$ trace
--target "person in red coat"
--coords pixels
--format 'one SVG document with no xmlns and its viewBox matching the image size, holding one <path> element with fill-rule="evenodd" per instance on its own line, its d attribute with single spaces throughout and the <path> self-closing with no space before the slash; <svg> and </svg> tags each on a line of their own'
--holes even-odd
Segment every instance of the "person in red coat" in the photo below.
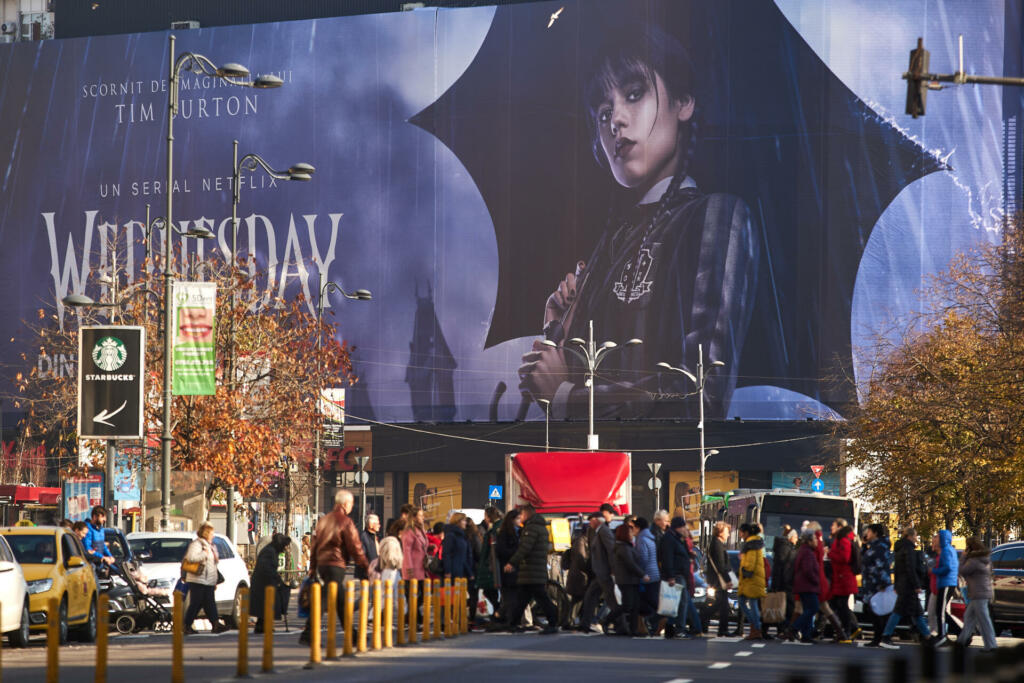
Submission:
<svg viewBox="0 0 1024 683">
<path fill-rule="evenodd" d="M 850 608 L 850 596 L 858 594 L 858 589 L 856 575 L 851 565 L 854 554 L 853 544 L 857 542 L 854 532 L 845 519 L 835 519 L 831 526 L 832 542 L 828 552 L 832 573 L 832 578 L 829 602 L 845 629 L 856 636 L 859 630 Z"/>
</svg>

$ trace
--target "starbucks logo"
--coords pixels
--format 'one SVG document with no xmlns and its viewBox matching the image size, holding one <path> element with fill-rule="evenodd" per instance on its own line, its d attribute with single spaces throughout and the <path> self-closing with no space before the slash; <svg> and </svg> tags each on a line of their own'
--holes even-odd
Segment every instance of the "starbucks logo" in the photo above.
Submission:
<svg viewBox="0 0 1024 683">
<path fill-rule="evenodd" d="M 124 344 L 119 339 L 109 336 L 102 338 L 97 342 L 92 351 L 92 357 L 97 366 L 103 370 L 109 372 L 115 371 L 123 365 L 127 357 L 127 352 Z"/>
</svg>

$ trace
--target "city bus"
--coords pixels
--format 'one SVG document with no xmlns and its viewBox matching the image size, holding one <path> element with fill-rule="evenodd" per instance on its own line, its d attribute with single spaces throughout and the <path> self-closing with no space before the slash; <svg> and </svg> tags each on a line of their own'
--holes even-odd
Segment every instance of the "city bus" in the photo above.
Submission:
<svg viewBox="0 0 1024 683">
<path fill-rule="evenodd" d="M 738 489 L 731 492 L 706 496 L 701 509 L 701 540 L 703 546 L 710 542 L 713 524 L 724 520 L 731 528 L 727 545 L 728 549 L 737 549 L 740 544 L 737 528 L 744 523 L 758 523 L 762 528 L 766 549 L 770 549 L 784 524 L 799 531 L 806 520 L 820 523 L 826 542 L 830 540 L 830 524 L 837 518 L 845 519 L 857 533 L 858 513 L 858 504 L 853 498 L 784 489 L 760 490 Z"/>
</svg>

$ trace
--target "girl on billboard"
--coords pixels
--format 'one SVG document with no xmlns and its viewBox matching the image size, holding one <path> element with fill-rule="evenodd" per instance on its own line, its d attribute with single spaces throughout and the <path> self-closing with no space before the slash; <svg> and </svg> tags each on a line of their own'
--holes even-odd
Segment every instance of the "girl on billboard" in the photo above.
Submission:
<svg viewBox="0 0 1024 683">
<path fill-rule="evenodd" d="M 758 269 L 759 245 L 746 204 L 738 197 L 722 193 L 704 194 L 689 173 L 699 144 L 699 100 L 695 92 L 692 65 L 682 44 L 655 25 L 618 28 L 600 53 L 586 86 L 585 101 L 594 157 L 624 190 L 624 208 L 612 207 L 611 218 L 589 259 L 577 263 L 547 300 L 543 319 L 547 338 L 559 344 L 573 337 L 587 339 L 589 321 L 593 319 L 595 343 L 640 338 L 644 344 L 615 351 L 594 382 L 596 418 L 669 417 L 695 413 L 695 402 L 680 403 L 695 390 L 680 373 L 658 371 L 659 361 L 695 372 L 701 343 L 705 360 L 725 361 L 726 367 L 707 376 L 704 398 L 710 416 L 724 417 L 736 382 L 736 371 L 750 319 Z M 586 416 L 589 387 L 584 386 L 583 369 L 574 356 L 536 341 L 519 370 L 523 396 L 550 400 L 552 419 Z"/>
</svg>

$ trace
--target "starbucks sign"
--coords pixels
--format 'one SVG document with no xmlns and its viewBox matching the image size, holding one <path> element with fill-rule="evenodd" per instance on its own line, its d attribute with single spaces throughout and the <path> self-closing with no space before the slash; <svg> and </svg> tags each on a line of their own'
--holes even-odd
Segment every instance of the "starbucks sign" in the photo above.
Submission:
<svg viewBox="0 0 1024 683">
<path fill-rule="evenodd" d="M 145 343 L 145 328 L 134 326 L 110 326 L 98 327 L 81 327 L 79 335 L 78 408 L 79 436 L 85 438 L 108 439 L 137 439 L 143 437 L 143 390 Z"/>
</svg>

